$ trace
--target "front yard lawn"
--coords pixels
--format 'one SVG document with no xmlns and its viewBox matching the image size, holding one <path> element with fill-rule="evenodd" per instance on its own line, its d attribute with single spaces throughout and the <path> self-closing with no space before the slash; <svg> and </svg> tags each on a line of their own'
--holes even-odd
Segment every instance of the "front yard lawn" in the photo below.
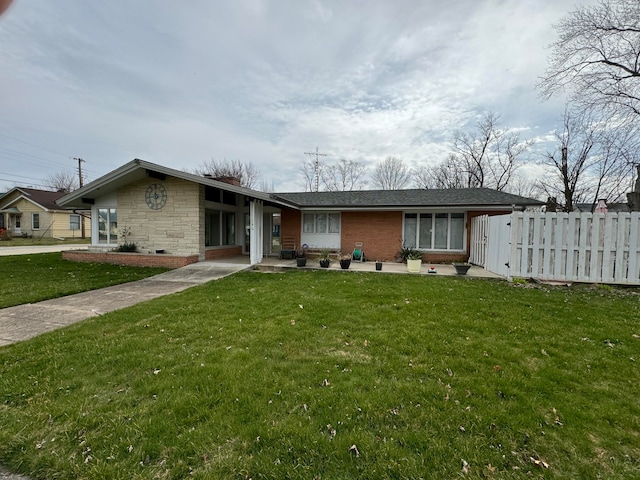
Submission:
<svg viewBox="0 0 640 480">
<path fill-rule="evenodd" d="M 62 260 L 61 253 L 45 253 L 41 254 L 6 256 L 0 256 L 0 272 L 2 272 L 0 287 L 2 294 L 0 298 L 0 308 L 40 301 L 141 279 L 166 271 L 164 268 L 135 267 L 128 267 L 115 265 L 82 263 Z"/>
<path fill-rule="evenodd" d="M 638 291 L 588 287 L 566 288 L 534 287 L 473 279 L 344 272 L 291 271 L 283 274 L 243 273 L 99 317 L 24 342 L 0 348 L 0 465 L 45 479 L 164 478 L 420 479 L 640 478 L 640 303 Z"/>
</svg>

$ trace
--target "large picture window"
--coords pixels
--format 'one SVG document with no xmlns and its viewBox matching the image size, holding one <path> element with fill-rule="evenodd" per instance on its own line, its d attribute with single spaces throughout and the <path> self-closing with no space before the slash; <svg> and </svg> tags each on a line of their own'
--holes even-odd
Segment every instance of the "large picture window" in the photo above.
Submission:
<svg viewBox="0 0 640 480">
<path fill-rule="evenodd" d="M 216 210 L 206 210 L 205 217 L 205 246 L 235 245 L 235 213 L 231 212 Z"/>
<path fill-rule="evenodd" d="M 303 233 L 318 234 L 333 234 L 340 233 L 340 213 L 303 213 Z"/>
<path fill-rule="evenodd" d="M 404 244 L 406 247 L 417 248 L 427 250 L 454 250 L 459 251 L 464 250 L 465 213 L 424 213 L 406 213 L 404 216 Z"/>
</svg>

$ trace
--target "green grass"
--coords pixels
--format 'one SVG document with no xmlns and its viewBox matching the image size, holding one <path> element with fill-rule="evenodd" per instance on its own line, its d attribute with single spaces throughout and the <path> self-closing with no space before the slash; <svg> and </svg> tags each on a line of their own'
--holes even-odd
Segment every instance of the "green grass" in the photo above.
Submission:
<svg viewBox="0 0 640 480">
<path fill-rule="evenodd" d="M 10 256 L 0 256 L 0 271 L 2 275 L 0 282 L 2 294 L 0 298 L 0 308 L 40 301 L 141 279 L 160 273 L 167 270 L 163 268 L 131 267 L 103 264 L 94 264 L 66 261 L 61 259 L 61 253 L 47 253 L 41 254 Z"/>
<path fill-rule="evenodd" d="M 220 478 L 237 479 L 486 478 L 505 479 L 554 478 L 640 478 L 640 338 L 640 304 L 637 290 L 548 288 L 457 278 L 328 272 L 294 271 L 282 274 L 243 273 L 93 319 L 0 350 L 0 462 L 15 471 L 46 479 L 105 478 L 139 479 Z"/>
<path fill-rule="evenodd" d="M 90 244 L 91 240 L 90 238 L 83 239 L 81 238 L 68 238 L 63 240 L 50 237 L 44 237 L 40 238 L 36 237 L 30 238 L 16 237 L 10 240 L 0 240 L 0 247 L 31 246 L 53 245 L 76 244 Z"/>
</svg>

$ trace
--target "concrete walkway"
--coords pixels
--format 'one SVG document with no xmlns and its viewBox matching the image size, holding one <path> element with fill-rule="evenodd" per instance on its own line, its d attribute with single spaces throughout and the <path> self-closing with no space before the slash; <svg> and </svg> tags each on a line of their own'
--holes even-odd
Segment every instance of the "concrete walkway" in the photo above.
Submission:
<svg viewBox="0 0 640 480">
<path fill-rule="evenodd" d="M 120 309 L 162 296 L 178 292 L 194 286 L 227 276 L 250 267 L 247 263 L 200 262 L 141 280 L 30 304 L 0 309 L 0 346 L 2 346 L 29 339 L 43 333 L 57 329 L 101 314 Z"/>
<path fill-rule="evenodd" d="M 29 254 L 59 252 L 69 250 L 87 250 L 89 245 L 87 244 L 61 244 L 57 245 L 44 245 L 22 246 L 7 247 L 1 246 L 0 249 L 0 256 L 5 256 Z"/>
</svg>

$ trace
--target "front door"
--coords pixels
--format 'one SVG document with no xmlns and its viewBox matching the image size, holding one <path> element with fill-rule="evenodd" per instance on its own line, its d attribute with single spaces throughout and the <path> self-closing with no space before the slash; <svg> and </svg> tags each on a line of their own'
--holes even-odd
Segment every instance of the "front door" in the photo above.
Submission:
<svg viewBox="0 0 640 480">
<path fill-rule="evenodd" d="M 13 227 L 14 236 L 15 235 L 20 235 L 22 234 L 21 229 L 21 215 L 17 215 L 13 214 L 9 216 L 9 228 Z"/>
</svg>

